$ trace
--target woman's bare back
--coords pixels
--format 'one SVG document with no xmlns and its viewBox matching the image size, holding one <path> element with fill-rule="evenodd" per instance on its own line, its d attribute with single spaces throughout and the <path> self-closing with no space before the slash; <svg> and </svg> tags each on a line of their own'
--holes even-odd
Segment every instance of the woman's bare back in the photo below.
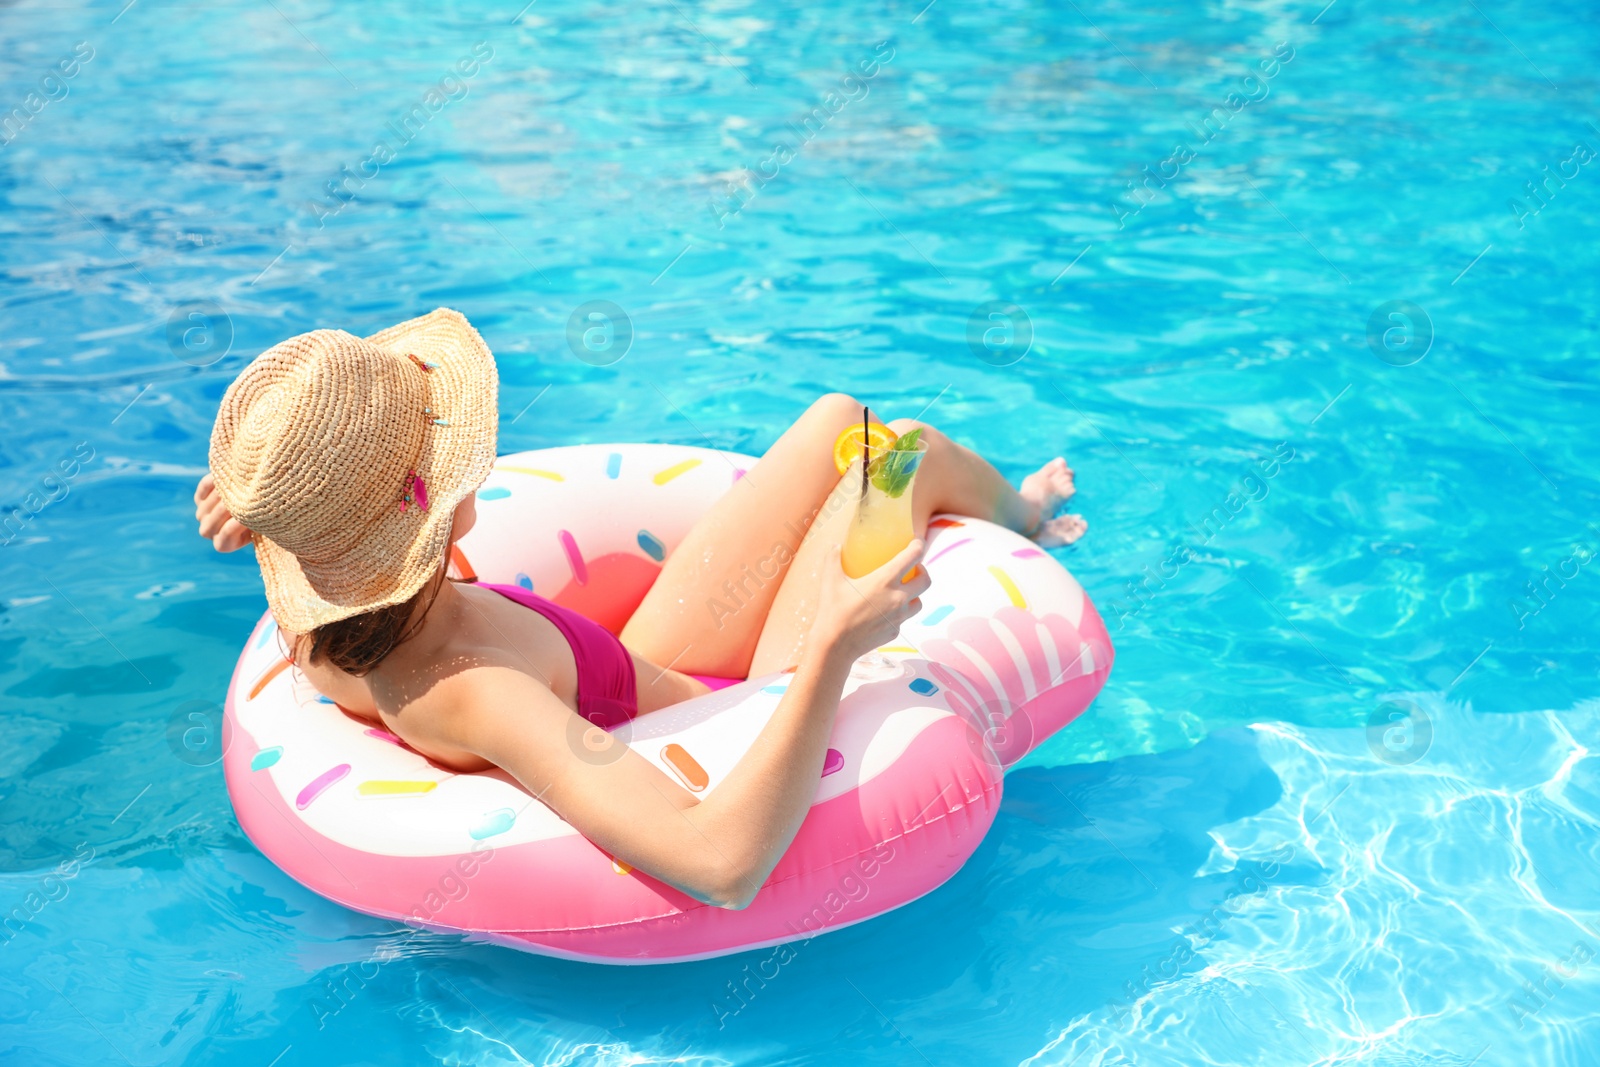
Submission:
<svg viewBox="0 0 1600 1067">
<path fill-rule="evenodd" d="M 570 708 L 577 709 L 577 674 L 572 650 L 551 622 L 489 591 L 462 584 L 444 583 L 417 630 L 365 676 L 353 676 L 327 663 L 310 663 L 304 653 L 295 656 L 300 668 L 315 688 L 350 713 L 386 727 L 427 757 L 464 773 L 489 766 L 483 758 L 441 742 L 446 733 L 440 720 L 452 711 L 441 701 L 428 698 L 445 678 L 464 676 L 491 666 L 525 673 Z"/>
<path fill-rule="evenodd" d="M 298 655 L 303 673 L 316 688 L 350 713 L 384 726 L 429 758 L 463 774 L 492 766 L 481 757 L 446 742 L 453 733 L 447 721 L 464 689 L 476 692 L 475 677 L 490 668 L 520 672 L 545 689 L 575 714 L 578 710 L 578 669 L 570 643 L 549 619 L 494 592 L 465 583 L 444 583 L 417 630 L 366 676 L 356 677 L 326 663 L 311 664 Z M 634 654 L 640 714 L 662 708 L 708 691 L 703 683 L 675 671 L 665 670 Z M 452 678 L 452 700 L 439 699 L 439 682 Z"/>
</svg>

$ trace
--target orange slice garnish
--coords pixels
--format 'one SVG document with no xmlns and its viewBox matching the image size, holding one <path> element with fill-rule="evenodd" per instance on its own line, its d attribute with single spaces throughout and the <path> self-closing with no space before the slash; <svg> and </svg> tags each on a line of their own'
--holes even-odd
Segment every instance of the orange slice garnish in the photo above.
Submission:
<svg viewBox="0 0 1600 1067">
<path fill-rule="evenodd" d="M 847 472 L 851 464 L 862 455 L 862 426 L 853 425 L 843 431 L 836 439 L 833 450 L 836 471 L 841 475 Z M 873 422 L 867 426 L 868 444 L 875 455 L 890 449 L 898 438 L 894 431 L 881 423 Z"/>
</svg>

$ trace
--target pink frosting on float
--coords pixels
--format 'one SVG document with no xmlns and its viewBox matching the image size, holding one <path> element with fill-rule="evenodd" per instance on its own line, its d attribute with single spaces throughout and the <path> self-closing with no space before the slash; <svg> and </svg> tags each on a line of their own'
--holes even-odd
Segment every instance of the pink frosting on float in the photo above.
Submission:
<svg viewBox="0 0 1600 1067">
<path fill-rule="evenodd" d="M 577 834 L 494 849 L 491 837 L 483 855 L 385 856 L 350 847 L 315 832 L 271 780 L 272 769 L 250 770 L 260 745 L 240 728 L 222 761 L 240 826 L 254 843 L 298 881 L 330 899 L 360 911 L 549 955 L 609 963 L 655 963 L 708 957 L 798 939 L 873 917 L 916 899 L 951 878 L 977 846 L 996 814 L 1004 779 L 965 715 L 939 719 L 921 732 L 897 761 L 856 788 L 813 806 L 790 848 L 749 908 L 735 912 L 703 904 L 637 870 L 619 878 L 608 855 Z M 1083 711 L 1098 692 L 1111 668 L 1112 648 L 1099 614 L 1086 602 L 1078 627 L 1046 622 L 1046 631 L 1062 645 L 1089 644 L 1095 659 L 1093 672 L 1068 679 L 1015 708 L 1013 736 L 1036 742 Z M 469 893 L 452 902 L 437 892 L 444 874 L 471 869 Z M 346 764 L 319 775 L 296 799 L 319 793 L 349 772 Z M 932 672 L 971 691 L 971 679 L 933 663 Z M 865 881 L 870 891 L 856 900 L 838 889 Z M 234 696 L 242 660 L 229 687 L 228 716 L 237 721 Z M 1004 620 L 1008 630 L 1026 629 L 1021 615 Z M 535 898 L 526 889 L 533 879 L 542 887 Z"/>
<path fill-rule="evenodd" d="M 307 826 L 263 772 L 249 771 L 258 746 L 242 737 L 226 752 L 223 763 L 240 824 L 251 840 L 303 884 L 334 901 L 387 919 L 418 919 L 433 928 L 482 934 L 548 953 L 635 964 L 694 958 L 797 937 L 870 917 L 915 899 L 948 879 L 979 843 L 998 807 L 1002 785 L 998 770 L 984 761 L 965 721 L 947 716 L 922 731 L 902 758 L 858 789 L 814 805 L 789 849 L 750 906 L 737 912 L 708 906 L 640 872 L 617 878 L 607 854 L 574 832 L 559 838 L 484 850 L 491 855 L 404 857 L 372 854 L 329 839 Z M 471 889 L 454 902 L 438 894 L 440 878 L 464 861 L 475 871 L 459 875 Z M 922 768 L 935 761 L 948 767 L 951 751 L 971 752 L 945 781 L 936 785 Z M 835 891 L 838 881 L 852 871 L 872 887 L 859 901 Z M 870 878 L 862 874 L 862 862 L 875 868 Z M 541 887 L 535 898 L 527 890 L 533 881 Z"/>
<path fill-rule="evenodd" d="M 710 675 L 695 674 L 691 673 L 689 676 L 708 685 L 712 691 L 720 690 L 744 681 L 745 679 L 727 678 Z"/>
<path fill-rule="evenodd" d="M 923 652 L 933 661 L 929 671 L 944 688 L 950 704 L 988 738 L 1003 765 L 1009 766 L 1082 713 L 1099 691 L 1112 666 L 1114 651 L 1102 619 L 1088 601 L 1077 627 L 1056 613 L 1041 617 L 1014 607 L 1002 607 L 993 616 L 957 619 L 948 629 L 949 637 L 924 641 Z M 1024 666 L 1017 671 L 995 671 L 993 663 L 1015 663 L 1012 647 L 1024 653 Z M 1047 641 L 1053 645 L 1054 677 L 1043 645 Z M 1082 659 L 1087 646 L 1090 661 Z"/>
</svg>

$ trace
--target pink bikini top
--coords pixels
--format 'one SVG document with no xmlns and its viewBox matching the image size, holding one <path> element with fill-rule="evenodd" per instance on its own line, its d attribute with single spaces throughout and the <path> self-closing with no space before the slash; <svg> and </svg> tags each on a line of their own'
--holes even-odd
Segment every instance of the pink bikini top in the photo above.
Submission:
<svg viewBox="0 0 1600 1067">
<path fill-rule="evenodd" d="M 561 633 L 570 645 L 576 663 L 578 712 L 582 717 L 603 728 L 610 728 L 634 718 L 638 712 L 636 678 L 632 657 L 618 639 L 603 627 L 578 613 L 562 607 L 520 587 L 478 582 L 479 586 L 492 590 L 548 619 Z"/>
</svg>

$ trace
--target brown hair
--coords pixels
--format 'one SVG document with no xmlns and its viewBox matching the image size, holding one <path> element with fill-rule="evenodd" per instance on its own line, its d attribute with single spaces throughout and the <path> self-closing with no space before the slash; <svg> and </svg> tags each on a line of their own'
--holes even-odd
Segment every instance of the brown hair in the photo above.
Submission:
<svg viewBox="0 0 1600 1067">
<path fill-rule="evenodd" d="M 318 627 L 302 638 L 309 641 L 308 663 L 315 664 L 325 661 L 345 673 L 359 677 L 364 676 L 379 665 L 393 650 L 410 638 L 421 628 L 440 586 L 430 582 L 406 601 L 352 616 Z M 415 607 L 426 596 L 427 604 L 412 625 L 406 626 Z"/>
</svg>

